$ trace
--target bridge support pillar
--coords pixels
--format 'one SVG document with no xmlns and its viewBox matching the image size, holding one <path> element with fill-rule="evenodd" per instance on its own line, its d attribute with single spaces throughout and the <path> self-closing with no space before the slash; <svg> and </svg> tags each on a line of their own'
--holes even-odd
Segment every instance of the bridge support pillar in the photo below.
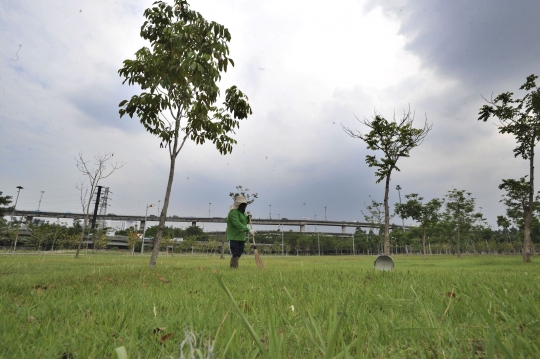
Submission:
<svg viewBox="0 0 540 359">
<path fill-rule="evenodd" d="M 196 222 L 194 221 L 192 222 L 190 223 L 192 223 L 192 227 L 196 227 Z"/>
<path fill-rule="evenodd" d="M 29 225 L 32 224 L 33 220 L 33 216 L 26 216 L 26 227 L 28 228 Z"/>
<path fill-rule="evenodd" d="M 305 232 L 305 225 L 301 224 L 303 225 L 300 225 L 300 232 Z"/>
<path fill-rule="evenodd" d="M 346 233 L 346 229 L 347 227 L 346 226 L 342 226 L 342 233 L 345 234 Z"/>
</svg>

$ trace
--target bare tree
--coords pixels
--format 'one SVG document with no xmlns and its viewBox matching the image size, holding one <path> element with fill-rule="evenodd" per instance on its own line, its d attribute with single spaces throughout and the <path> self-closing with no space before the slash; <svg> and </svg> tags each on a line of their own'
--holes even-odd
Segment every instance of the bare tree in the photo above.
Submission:
<svg viewBox="0 0 540 359">
<path fill-rule="evenodd" d="M 76 256 L 74 257 L 78 258 L 81 246 L 85 236 L 90 213 L 90 207 L 93 199 L 95 191 L 99 184 L 100 180 L 107 178 L 117 170 L 123 167 L 125 164 L 117 162 L 108 166 L 107 162 L 112 159 L 115 153 L 108 153 L 95 155 L 93 160 L 84 160 L 82 150 L 79 154 L 78 158 L 75 158 L 77 168 L 86 178 L 78 183 L 76 187 L 80 192 L 80 199 L 83 212 L 85 216 L 82 228 L 82 235 L 77 247 Z"/>
</svg>

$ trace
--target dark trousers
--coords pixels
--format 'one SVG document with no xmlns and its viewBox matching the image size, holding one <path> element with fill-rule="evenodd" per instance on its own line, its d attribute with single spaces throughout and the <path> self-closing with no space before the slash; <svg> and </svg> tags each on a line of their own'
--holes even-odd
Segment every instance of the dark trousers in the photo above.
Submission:
<svg viewBox="0 0 540 359">
<path fill-rule="evenodd" d="M 229 246 L 232 258 L 233 257 L 241 257 L 242 253 L 243 254 L 245 246 L 245 241 L 240 241 L 230 240 L 229 242 Z"/>
</svg>

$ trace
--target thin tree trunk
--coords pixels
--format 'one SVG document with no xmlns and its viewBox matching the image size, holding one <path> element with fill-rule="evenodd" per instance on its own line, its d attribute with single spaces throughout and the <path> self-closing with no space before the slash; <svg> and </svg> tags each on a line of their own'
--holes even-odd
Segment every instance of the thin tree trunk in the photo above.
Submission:
<svg viewBox="0 0 540 359">
<path fill-rule="evenodd" d="M 534 141 L 531 145 L 531 154 L 529 159 L 530 163 L 530 183 L 529 200 L 529 204 L 526 212 L 525 213 L 524 240 L 523 262 L 531 262 L 531 233 L 532 213 L 534 209 Z M 536 136 L 533 136 L 533 142 L 534 140 Z"/>
<path fill-rule="evenodd" d="M 384 245 L 383 254 L 389 255 L 390 253 L 390 249 L 389 226 L 389 207 L 388 203 L 389 191 L 390 175 L 392 170 L 391 168 L 386 178 L 385 185 L 384 208 L 385 206 L 385 218 L 384 241 Z"/>
<path fill-rule="evenodd" d="M 424 259 L 428 258 L 426 256 L 426 244 L 425 246 L 426 238 L 426 227 L 424 224 L 423 229 L 422 241 L 423 243 L 423 249 Z"/>
<path fill-rule="evenodd" d="M 174 138 L 174 144 L 172 148 L 169 147 L 170 155 L 170 168 L 168 182 L 162 210 L 160 216 L 158 230 L 156 237 L 154 240 L 153 248 L 150 260 L 149 267 L 153 269 L 156 265 L 159 252 L 159 248 L 162 236 L 165 226 L 165 220 L 168 208 L 172 186 L 174 176 L 175 164 L 176 159 L 186 140 L 188 135 L 185 136 L 182 141 L 179 148 L 178 138 L 177 134 Z M 180 108 L 178 111 L 177 117 L 175 120 L 175 130 L 178 135 L 180 127 Z"/>
<path fill-rule="evenodd" d="M 58 231 L 58 227 L 56 227 L 55 232 L 53 239 L 51 250 L 52 253 L 54 250 L 54 246 L 57 236 Z"/>
<path fill-rule="evenodd" d="M 151 255 L 149 267 L 153 268 L 156 266 L 159 249 L 162 236 L 165 226 L 165 220 L 168 208 L 171 190 L 174 177 L 174 173 L 176 156 L 172 155 L 171 158 L 169 174 L 166 192 L 163 207 L 160 216 L 158 230 L 156 237 L 153 244 L 153 249 Z"/>
<path fill-rule="evenodd" d="M 88 219 L 88 211 L 85 212 L 87 212 L 85 216 L 84 223 L 83 221 L 82 233 L 80 241 L 79 241 L 76 253 L 75 258 L 78 258 L 82 243 L 84 239 L 85 233 L 87 227 Z"/>
<path fill-rule="evenodd" d="M 461 257 L 460 244 L 460 231 L 461 227 L 459 222 L 458 223 L 457 243 L 457 253 L 459 259 Z"/>
</svg>

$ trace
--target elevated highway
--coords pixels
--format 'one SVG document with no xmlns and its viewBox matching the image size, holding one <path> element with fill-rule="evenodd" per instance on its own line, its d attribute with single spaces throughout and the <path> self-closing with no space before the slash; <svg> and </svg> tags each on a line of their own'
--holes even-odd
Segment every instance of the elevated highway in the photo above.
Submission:
<svg viewBox="0 0 540 359">
<path fill-rule="evenodd" d="M 252 223 L 259 226 L 298 226 L 300 232 L 305 232 L 306 225 L 322 227 L 341 227 L 343 235 L 347 233 L 347 228 L 354 228 L 354 233 L 359 228 L 372 228 L 376 227 L 372 223 L 352 221 L 329 221 L 305 219 L 289 219 L 285 218 L 277 219 L 267 219 L 253 218 Z M 50 212 L 19 210 L 10 213 L 6 213 L 6 217 L 10 216 L 25 217 L 27 222 L 31 222 L 36 218 L 43 218 L 66 219 L 83 220 L 86 216 L 81 213 L 59 212 Z M 195 226 L 199 223 L 226 223 L 226 218 L 220 217 L 189 217 L 169 216 L 164 220 L 168 223 L 190 223 Z M 101 221 L 105 220 L 118 221 L 136 221 L 141 222 L 141 228 L 145 223 L 145 216 L 139 215 L 118 215 L 110 213 L 105 215 L 97 215 L 96 220 Z M 158 222 L 160 217 L 154 216 L 147 216 L 146 221 L 151 222 Z"/>
</svg>

